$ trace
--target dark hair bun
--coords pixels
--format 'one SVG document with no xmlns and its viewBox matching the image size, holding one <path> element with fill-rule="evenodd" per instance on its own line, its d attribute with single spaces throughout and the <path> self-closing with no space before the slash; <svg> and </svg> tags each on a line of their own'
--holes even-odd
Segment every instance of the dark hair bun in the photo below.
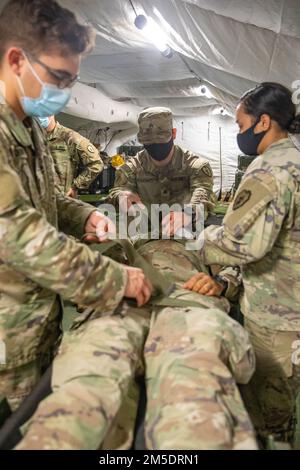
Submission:
<svg viewBox="0 0 300 470">
<path fill-rule="evenodd" d="M 269 82 L 265 82 L 248 91 L 241 97 L 240 101 L 243 105 L 245 112 L 255 118 L 255 120 L 259 120 L 262 114 L 268 114 L 272 120 L 276 122 L 282 130 L 291 132 L 292 133 L 300 133 L 299 124 L 299 116 L 295 117 L 296 113 L 296 106 L 292 99 L 292 92 L 286 87 L 278 83 Z"/>
<path fill-rule="evenodd" d="M 288 130 L 290 134 L 299 134 L 300 132 L 300 114 L 299 114 L 295 116 L 295 117 L 291 123 Z"/>
</svg>

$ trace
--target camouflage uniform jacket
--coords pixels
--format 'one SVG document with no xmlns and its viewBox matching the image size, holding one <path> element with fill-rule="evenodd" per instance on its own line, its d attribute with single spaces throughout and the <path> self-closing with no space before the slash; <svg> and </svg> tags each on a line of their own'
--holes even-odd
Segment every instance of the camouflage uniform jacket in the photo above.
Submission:
<svg viewBox="0 0 300 470">
<path fill-rule="evenodd" d="M 122 191 L 130 191 L 139 195 L 142 201 L 148 207 L 152 204 L 190 204 L 194 205 L 203 203 L 207 212 L 210 209 L 214 207 L 213 180 L 213 174 L 210 165 L 207 160 L 182 149 L 176 145 L 172 161 L 167 166 L 162 168 L 155 166 L 151 158 L 146 150 L 139 152 L 136 156 L 129 159 L 116 173 L 115 185 L 110 194 L 111 200 L 115 202 Z"/>
<path fill-rule="evenodd" d="M 58 294 L 77 303 L 96 308 L 104 312 L 110 312 L 118 305 L 123 296 L 125 285 L 124 271 L 117 263 L 91 251 L 85 245 L 77 243 L 62 233 L 58 233 L 58 228 L 66 233 L 81 237 L 88 217 L 94 209 L 83 203 L 55 193 L 53 163 L 46 142 L 38 125 L 34 120 L 27 119 L 27 126 L 19 120 L 8 106 L 1 104 L 0 109 L 0 340 L 4 341 L 7 351 L 7 364 L 0 366 L 1 371 L 22 365 L 34 360 L 44 351 L 50 348 L 59 333 L 59 314 Z"/>
<path fill-rule="evenodd" d="M 67 193 L 70 188 L 87 189 L 93 181 L 103 170 L 104 165 L 97 149 L 90 141 L 82 136 L 78 133 L 61 125 L 57 122 L 53 131 L 47 135 L 51 152 L 54 162 L 56 174 L 56 182 L 59 188 L 63 193 Z"/>
<path fill-rule="evenodd" d="M 248 168 L 233 202 L 226 215 L 222 227 L 209 227 L 205 230 L 204 261 L 207 264 L 241 265 L 245 292 L 242 299 L 242 312 L 251 320 L 270 329 L 289 331 L 300 330 L 300 153 L 289 138 L 276 142 L 267 149 L 264 154 L 256 158 Z"/>
</svg>

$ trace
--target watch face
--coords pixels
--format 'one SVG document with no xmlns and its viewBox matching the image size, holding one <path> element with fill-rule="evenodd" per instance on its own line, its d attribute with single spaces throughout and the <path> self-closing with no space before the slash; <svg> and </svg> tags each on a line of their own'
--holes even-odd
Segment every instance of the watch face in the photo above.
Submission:
<svg viewBox="0 0 300 470">
<path fill-rule="evenodd" d="M 224 287 L 224 290 L 227 290 L 228 286 L 228 281 L 221 277 L 217 275 L 215 277 L 214 275 L 214 280 L 220 284 Z"/>
</svg>

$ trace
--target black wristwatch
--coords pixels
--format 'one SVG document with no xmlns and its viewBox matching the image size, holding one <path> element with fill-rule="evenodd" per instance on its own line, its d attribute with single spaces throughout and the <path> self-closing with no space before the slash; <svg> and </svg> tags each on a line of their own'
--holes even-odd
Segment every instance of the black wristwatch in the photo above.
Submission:
<svg viewBox="0 0 300 470">
<path fill-rule="evenodd" d="M 223 290 L 221 295 L 225 295 L 226 292 L 228 288 L 228 281 L 224 278 L 217 274 L 218 275 L 214 275 L 213 278 L 215 281 L 223 286 Z"/>
</svg>

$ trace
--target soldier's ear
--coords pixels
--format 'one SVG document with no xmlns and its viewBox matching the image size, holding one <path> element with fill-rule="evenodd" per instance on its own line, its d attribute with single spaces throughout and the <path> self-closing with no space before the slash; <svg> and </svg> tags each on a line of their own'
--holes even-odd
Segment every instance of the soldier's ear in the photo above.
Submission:
<svg viewBox="0 0 300 470">
<path fill-rule="evenodd" d="M 175 140 L 177 136 L 177 130 L 178 129 L 174 128 L 172 130 L 172 136 L 173 140 Z"/>
<path fill-rule="evenodd" d="M 6 53 L 5 56 L 9 65 L 14 73 L 19 76 L 21 75 L 21 71 L 26 61 L 21 49 L 14 47 L 10 47 Z"/>
<path fill-rule="evenodd" d="M 271 117 L 267 114 L 262 114 L 260 120 L 256 129 L 256 131 L 260 131 L 259 132 L 263 131 L 267 131 L 270 129 L 271 125 Z"/>
</svg>

